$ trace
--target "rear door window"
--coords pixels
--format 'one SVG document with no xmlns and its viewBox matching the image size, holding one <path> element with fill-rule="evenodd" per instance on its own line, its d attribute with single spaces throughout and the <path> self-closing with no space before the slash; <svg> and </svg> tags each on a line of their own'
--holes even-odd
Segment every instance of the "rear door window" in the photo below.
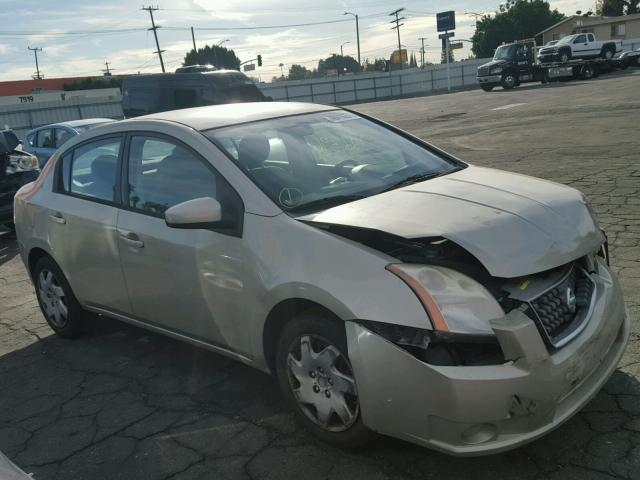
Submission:
<svg viewBox="0 0 640 480">
<path fill-rule="evenodd" d="M 55 143 L 54 138 L 53 129 L 48 128 L 37 131 L 36 146 L 39 148 L 55 148 Z"/>
<path fill-rule="evenodd" d="M 122 140 L 120 136 L 97 140 L 83 145 L 74 150 L 70 170 L 70 181 L 66 182 L 63 178 L 63 184 L 67 185 L 71 193 L 104 201 L 113 202 L 115 198 L 115 189 L 120 151 Z"/>
<path fill-rule="evenodd" d="M 74 136 L 74 134 L 68 130 L 61 128 L 56 128 L 55 131 L 55 147 L 58 148 L 61 146 L 68 140 Z"/>
</svg>

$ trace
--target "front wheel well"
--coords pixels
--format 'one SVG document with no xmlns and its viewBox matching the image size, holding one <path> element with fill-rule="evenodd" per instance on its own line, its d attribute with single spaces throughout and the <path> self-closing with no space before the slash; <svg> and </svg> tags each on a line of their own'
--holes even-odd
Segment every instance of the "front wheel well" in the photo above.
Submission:
<svg viewBox="0 0 640 480">
<path fill-rule="evenodd" d="M 33 278 L 33 271 L 38 261 L 42 258 L 46 256 L 50 256 L 45 250 L 36 247 L 30 250 L 28 257 L 28 265 L 29 273 Z"/>
<path fill-rule="evenodd" d="M 292 298 L 280 302 L 273 307 L 269 313 L 266 319 L 263 330 L 263 349 L 265 360 L 269 369 L 275 373 L 275 362 L 277 345 L 281 334 L 286 324 L 292 320 L 295 316 L 305 311 L 313 309 L 325 314 L 329 318 L 339 321 L 339 317 L 325 307 L 313 301 L 299 298 Z"/>
</svg>

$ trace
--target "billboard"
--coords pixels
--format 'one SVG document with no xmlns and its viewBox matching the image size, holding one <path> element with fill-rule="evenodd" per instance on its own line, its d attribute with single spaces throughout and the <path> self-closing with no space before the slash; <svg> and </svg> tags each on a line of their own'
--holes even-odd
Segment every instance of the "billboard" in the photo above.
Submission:
<svg viewBox="0 0 640 480">
<path fill-rule="evenodd" d="M 442 12 L 436 14 L 437 24 L 437 30 L 438 32 L 455 30 L 455 11 L 448 11 Z"/>
</svg>

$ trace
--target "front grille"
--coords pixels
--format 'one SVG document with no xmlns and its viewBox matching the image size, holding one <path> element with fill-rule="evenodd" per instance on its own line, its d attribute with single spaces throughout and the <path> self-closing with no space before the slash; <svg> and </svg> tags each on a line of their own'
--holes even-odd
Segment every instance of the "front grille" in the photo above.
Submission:
<svg viewBox="0 0 640 480">
<path fill-rule="evenodd" d="M 489 73 L 489 67 L 479 67 L 478 70 L 478 75 L 481 76 L 488 75 Z"/>
<path fill-rule="evenodd" d="M 527 313 L 538 325 L 547 341 L 554 347 L 559 347 L 567 343 L 581 330 L 588 318 L 595 293 L 595 284 L 586 271 L 579 266 L 574 264 L 563 278 L 551 288 L 530 301 Z"/>
</svg>

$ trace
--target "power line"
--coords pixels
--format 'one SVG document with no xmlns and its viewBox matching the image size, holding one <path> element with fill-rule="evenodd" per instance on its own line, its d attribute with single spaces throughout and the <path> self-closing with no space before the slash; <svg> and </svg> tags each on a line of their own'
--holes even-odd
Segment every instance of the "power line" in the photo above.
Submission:
<svg viewBox="0 0 640 480">
<path fill-rule="evenodd" d="M 150 6 L 148 7 L 142 7 L 142 10 L 145 10 L 149 12 L 152 26 L 149 30 L 153 30 L 155 41 L 157 48 L 157 52 L 153 52 L 158 54 L 161 66 L 162 72 L 165 73 L 165 68 L 162 56 L 163 50 L 160 49 L 157 33 L 157 29 L 161 26 L 156 26 L 154 21 L 153 12 L 159 10 L 159 7 L 154 7 Z"/>
</svg>

